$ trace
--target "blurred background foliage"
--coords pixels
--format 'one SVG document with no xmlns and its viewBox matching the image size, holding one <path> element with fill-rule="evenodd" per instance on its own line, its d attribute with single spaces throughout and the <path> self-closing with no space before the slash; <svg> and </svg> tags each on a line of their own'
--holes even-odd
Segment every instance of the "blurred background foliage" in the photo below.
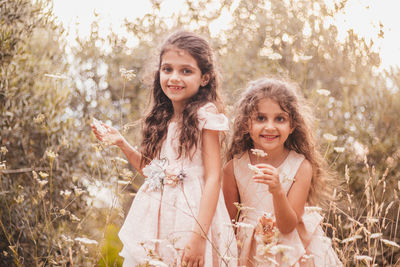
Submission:
<svg viewBox="0 0 400 267">
<path fill-rule="evenodd" d="M 337 28 L 332 22 L 333 16 L 346 6 L 346 0 L 337 1 L 329 8 L 323 0 L 295 0 L 187 1 L 179 14 L 168 18 L 160 17 L 160 1 L 152 0 L 153 10 L 134 20 L 125 20 L 125 27 L 132 39 L 137 41 L 135 47 L 127 46 L 127 39 L 112 32 L 105 38 L 99 34 L 99 18 L 92 23 L 90 37 L 77 37 L 75 46 L 69 47 L 66 42 L 66 32 L 55 20 L 50 1 L 8 0 L 0 2 L 0 147 L 0 266 L 79 266 L 84 265 L 121 266 L 121 259 L 117 255 L 121 245 L 116 235 L 133 197 L 142 180 L 128 165 L 118 150 L 97 143 L 90 129 L 91 118 L 95 117 L 119 128 L 134 146 L 140 143 L 140 119 L 148 106 L 148 89 L 157 60 L 159 46 L 168 33 L 181 28 L 195 31 L 209 38 L 216 55 L 219 68 L 223 78 L 220 91 L 226 104 L 229 118 L 237 97 L 249 81 L 267 75 L 287 77 L 298 83 L 314 107 L 318 118 L 317 125 L 321 149 L 344 186 L 336 192 L 339 208 L 346 210 L 347 214 L 334 212 L 328 222 L 337 228 L 335 245 L 342 250 L 339 254 L 343 260 L 358 253 L 370 255 L 378 265 L 396 264 L 400 255 L 398 246 L 390 248 L 374 243 L 374 251 L 360 243 L 351 250 L 341 240 L 354 234 L 352 224 L 354 220 L 362 223 L 372 216 L 378 220 L 378 228 L 386 239 L 399 243 L 400 235 L 397 227 L 399 204 L 399 156 L 400 73 L 398 67 L 381 69 L 379 55 L 373 48 L 373 41 L 368 42 L 350 30 L 344 41 L 339 41 Z M 210 31 L 210 23 L 216 23 L 223 12 L 231 12 L 233 19 L 229 27 L 216 33 Z M 120 68 L 134 71 L 137 77 L 131 80 L 121 77 Z M 328 133 L 338 138 L 323 138 Z M 355 265 L 354 261 L 348 258 L 348 265 Z M 340 223 L 352 217 L 349 224 Z"/>
</svg>

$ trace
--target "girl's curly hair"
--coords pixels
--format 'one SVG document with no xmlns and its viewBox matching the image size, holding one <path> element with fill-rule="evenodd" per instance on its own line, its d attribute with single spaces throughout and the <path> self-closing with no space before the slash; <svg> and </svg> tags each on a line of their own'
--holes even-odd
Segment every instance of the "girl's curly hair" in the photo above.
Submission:
<svg viewBox="0 0 400 267">
<path fill-rule="evenodd" d="M 213 52 L 207 41 L 203 38 L 193 33 L 185 31 L 178 31 L 169 36 L 161 48 L 159 59 L 158 69 L 154 75 L 154 81 L 152 87 L 152 106 L 150 111 L 144 119 L 143 138 L 140 149 L 142 156 L 142 166 L 148 163 L 154 158 L 160 155 L 162 143 L 166 137 L 168 126 L 174 112 L 172 103 L 162 90 L 160 82 L 160 71 L 163 55 L 171 49 L 180 49 L 188 52 L 196 61 L 201 71 L 202 75 L 209 74 L 209 81 L 207 85 L 201 86 L 198 91 L 187 103 L 182 114 L 182 120 L 179 127 L 180 132 L 178 153 L 179 157 L 183 156 L 190 156 L 190 152 L 194 149 L 196 149 L 201 136 L 198 126 L 197 110 L 207 102 L 214 102 L 220 109 L 221 103 L 217 92 L 218 82 L 218 78 L 214 63 Z"/>
<path fill-rule="evenodd" d="M 308 200 L 309 204 L 316 204 L 330 198 L 330 193 L 326 185 L 332 185 L 333 175 L 329 170 L 327 164 L 320 153 L 315 140 L 312 126 L 315 121 L 313 114 L 309 105 L 301 93 L 297 85 L 290 82 L 278 79 L 263 78 L 252 82 L 250 84 L 241 97 L 236 108 L 236 114 L 233 126 L 233 134 L 228 149 L 227 156 L 227 160 L 231 160 L 234 156 L 239 156 L 254 147 L 253 141 L 250 136 L 249 130 L 252 117 L 257 110 L 257 106 L 259 101 L 264 98 L 268 98 L 277 102 L 283 110 L 289 114 L 291 125 L 294 129 L 285 142 L 284 146 L 288 149 L 304 155 L 307 160 L 311 163 L 313 170 L 313 175 Z"/>
</svg>

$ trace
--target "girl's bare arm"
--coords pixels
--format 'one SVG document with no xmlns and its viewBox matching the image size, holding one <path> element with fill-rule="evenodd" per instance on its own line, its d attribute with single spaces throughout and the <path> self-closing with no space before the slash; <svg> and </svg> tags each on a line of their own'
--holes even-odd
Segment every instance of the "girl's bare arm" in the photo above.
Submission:
<svg viewBox="0 0 400 267">
<path fill-rule="evenodd" d="M 222 182 L 223 188 L 224 198 L 227 209 L 230 216 L 231 220 L 236 219 L 237 219 L 238 214 L 238 210 L 236 206 L 234 204 L 235 202 L 239 203 L 240 199 L 239 197 L 239 193 L 236 182 L 233 169 L 233 160 L 230 160 L 225 166 L 223 170 L 223 178 Z"/>
</svg>

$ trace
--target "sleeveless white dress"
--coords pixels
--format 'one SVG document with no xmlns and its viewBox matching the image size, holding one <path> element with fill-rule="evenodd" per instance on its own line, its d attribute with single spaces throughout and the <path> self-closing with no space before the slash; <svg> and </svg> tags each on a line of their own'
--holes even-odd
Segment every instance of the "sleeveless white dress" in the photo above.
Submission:
<svg viewBox="0 0 400 267">
<path fill-rule="evenodd" d="M 320 267 L 329 266 L 336 267 L 342 265 L 331 245 L 330 239 L 325 236 L 320 224 L 323 218 L 317 211 L 305 208 L 301 224 L 289 234 L 284 234 L 278 233 L 276 246 L 270 245 L 269 249 L 273 252 L 265 254 L 265 249 L 260 249 L 264 243 L 260 246 L 260 239 L 256 239 L 255 230 L 261 217 L 267 213 L 274 215 L 274 210 L 272 196 L 269 192 L 267 185 L 254 182 L 252 178 L 255 174 L 247 167 L 250 162 L 248 151 L 239 158 L 234 158 L 233 163 L 234 169 L 234 173 L 240 196 L 241 203 L 244 207 L 240 214 L 238 221 L 246 227 L 238 227 L 237 233 L 239 250 L 239 264 L 242 266 L 314 266 Z M 299 154 L 294 151 L 290 151 L 286 159 L 278 168 L 280 175 L 280 181 L 283 188 L 287 194 L 293 182 L 293 179 L 304 159 L 303 155 Z"/>
</svg>

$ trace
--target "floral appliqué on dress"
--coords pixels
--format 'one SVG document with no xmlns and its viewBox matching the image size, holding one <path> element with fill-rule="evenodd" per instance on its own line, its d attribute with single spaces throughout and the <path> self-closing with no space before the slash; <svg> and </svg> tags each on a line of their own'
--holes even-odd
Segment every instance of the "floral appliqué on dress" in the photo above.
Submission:
<svg viewBox="0 0 400 267">
<path fill-rule="evenodd" d="M 143 173 L 146 178 L 145 183 L 147 183 L 149 187 L 149 190 L 153 191 L 157 191 L 162 189 L 163 185 L 175 186 L 182 182 L 186 175 L 183 168 L 177 172 L 177 169 L 169 165 L 168 160 L 166 159 L 154 159 L 147 165 L 143 169 Z"/>
</svg>

